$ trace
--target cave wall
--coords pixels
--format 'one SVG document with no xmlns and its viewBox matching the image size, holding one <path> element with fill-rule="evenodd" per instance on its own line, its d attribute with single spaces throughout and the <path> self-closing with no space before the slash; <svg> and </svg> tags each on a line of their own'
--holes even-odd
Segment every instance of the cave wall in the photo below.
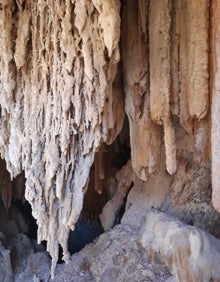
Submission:
<svg viewBox="0 0 220 282">
<path fill-rule="evenodd" d="M 2 0 L 0 4 L 0 83 L 1 87 L 0 104 L 0 157 L 6 160 L 7 167 L 12 179 L 24 169 L 26 180 L 25 198 L 29 201 L 38 224 L 38 241 L 47 240 L 47 247 L 53 258 L 53 272 L 58 258 L 58 244 L 63 245 L 64 259 L 68 259 L 67 240 L 69 229 L 74 227 L 83 205 L 83 197 L 87 187 L 89 172 L 94 160 L 94 156 L 103 143 L 111 144 L 121 131 L 125 112 L 128 116 L 132 167 L 137 176 L 146 182 L 151 174 L 157 177 L 161 162 L 166 164 L 166 169 L 169 174 L 175 174 L 178 166 L 178 148 L 177 143 L 180 127 L 187 142 L 182 143 L 183 149 L 190 142 L 194 160 L 199 164 L 207 164 L 211 159 L 212 167 L 212 200 L 215 208 L 220 211 L 219 174 L 219 144 L 220 140 L 219 125 L 219 48 L 220 32 L 219 13 L 220 5 L 217 0 L 148 0 L 130 1 L 108 0 L 60 1 Z M 97 179 L 104 179 L 102 149 L 99 150 L 95 168 Z M 11 194 L 7 190 L 1 191 L 7 207 L 10 203 Z M 100 193 L 99 186 L 95 185 L 95 189 Z"/>
</svg>

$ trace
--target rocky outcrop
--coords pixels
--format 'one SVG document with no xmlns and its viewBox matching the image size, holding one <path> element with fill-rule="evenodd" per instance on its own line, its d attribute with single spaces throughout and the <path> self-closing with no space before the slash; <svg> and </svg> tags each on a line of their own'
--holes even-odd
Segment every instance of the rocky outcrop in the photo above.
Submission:
<svg viewBox="0 0 220 282">
<path fill-rule="evenodd" d="M 156 211 L 152 211 L 147 214 L 145 223 L 140 233 L 140 239 L 147 252 L 155 254 L 159 252 L 171 273 L 180 281 L 219 281 L 220 277 L 220 271 L 218 265 L 220 257 L 220 241 L 215 239 L 214 237 L 198 228 L 192 226 L 188 226 L 162 213 Z"/>
</svg>

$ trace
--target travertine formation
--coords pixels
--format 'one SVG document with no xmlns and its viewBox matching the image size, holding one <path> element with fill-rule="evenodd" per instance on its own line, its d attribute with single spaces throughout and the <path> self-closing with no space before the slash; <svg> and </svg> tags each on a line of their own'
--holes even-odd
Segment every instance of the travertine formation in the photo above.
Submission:
<svg viewBox="0 0 220 282">
<path fill-rule="evenodd" d="M 212 156 L 212 198 L 214 207 L 220 212 L 220 178 L 219 174 L 220 164 L 220 155 L 219 151 L 220 139 L 220 124 L 218 119 L 220 107 L 220 54 L 219 50 L 220 42 L 220 20 L 219 15 L 220 9 L 220 5 L 219 1 L 213 1 L 212 12 L 212 37 L 211 36 L 212 42 L 212 46 L 213 58 L 212 62 L 213 66 L 213 78 L 211 79 L 211 83 L 210 87 L 212 90 L 212 99 L 211 122 L 211 135 L 212 153 L 211 158 Z"/>
<path fill-rule="evenodd" d="M 159 148 L 162 141 L 160 137 L 161 129 L 154 122 L 163 126 L 167 171 L 172 174 L 176 171 L 175 125 L 177 116 L 181 126 L 185 129 L 188 134 L 194 136 L 194 151 L 195 159 L 200 163 L 208 160 L 210 156 L 209 143 L 209 118 L 208 114 L 209 106 L 209 57 L 212 62 L 213 57 L 209 55 L 209 49 L 213 46 L 209 46 L 209 24 L 210 12 L 209 1 L 171 1 L 138 1 L 134 3 L 130 1 L 125 1 L 122 34 L 123 79 L 125 94 L 125 107 L 129 120 L 130 127 L 131 149 L 133 168 L 141 179 L 146 180 L 148 173 L 153 173 L 159 168 L 160 154 Z"/>
<path fill-rule="evenodd" d="M 187 226 L 180 222 L 162 213 L 152 211 L 147 214 L 145 223 L 140 233 L 140 239 L 143 245 L 149 253 L 152 252 L 157 253 L 159 251 L 169 270 L 178 280 L 176 281 L 191 281 L 195 282 L 199 281 L 203 282 L 210 281 L 219 281 L 220 271 L 218 266 L 220 257 L 220 241 L 203 231 L 191 226 Z"/>
<path fill-rule="evenodd" d="M 0 80 L 1 88 L 0 103 L 1 107 L 0 126 L 0 153 L 7 163 L 7 168 L 13 178 L 24 169 L 26 178 L 26 186 L 25 197 L 31 203 L 38 225 L 38 241 L 47 240 L 47 247 L 53 258 L 53 271 L 58 258 L 58 243 L 62 245 L 64 252 L 64 258 L 68 258 L 66 242 L 70 228 L 74 228 L 82 207 L 84 191 L 86 187 L 89 171 L 93 161 L 95 151 L 102 142 L 111 143 L 120 131 L 123 121 L 123 106 L 122 93 L 118 82 L 117 65 L 120 58 L 118 45 L 120 34 L 120 4 L 118 0 L 103 2 L 98 0 L 90 1 L 12 1 L 1 1 L 0 10 L 0 31 L 1 35 L 0 48 Z M 9 198 L 6 204 L 11 203 Z"/>
<path fill-rule="evenodd" d="M 138 177 L 142 180 L 146 181 L 160 170 L 161 163 L 165 162 L 167 173 L 174 174 L 178 169 L 178 131 L 181 126 L 184 130 L 184 140 L 193 141 L 194 160 L 200 165 L 212 160 L 212 199 L 215 208 L 220 212 L 220 180 L 219 176 L 220 120 L 219 116 L 220 106 L 219 66 L 220 62 L 220 4 L 218 0 L 142 0 L 134 1 L 104 0 L 56 0 L 0 0 L 0 157 L 6 161 L 7 167 L 12 179 L 24 169 L 26 180 L 25 197 L 31 204 L 38 226 L 38 241 L 47 240 L 47 247 L 53 258 L 52 269 L 53 273 L 58 259 L 58 243 L 63 247 L 64 259 L 68 259 L 67 242 L 69 229 L 74 227 L 83 206 L 83 198 L 89 179 L 89 172 L 94 160 L 95 151 L 99 151 L 95 159 L 95 188 L 98 193 L 102 192 L 102 181 L 106 176 L 102 166 L 103 162 L 104 143 L 111 144 L 122 129 L 125 111 L 128 116 L 132 167 Z M 9 207 L 13 194 L 12 187 L 8 186 L 0 191 L 5 205 Z M 0 170 L 0 184 L 3 177 Z M 5 166 L 0 162 L 0 168 Z M 18 197 L 23 195 L 19 192 Z"/>
</svg>

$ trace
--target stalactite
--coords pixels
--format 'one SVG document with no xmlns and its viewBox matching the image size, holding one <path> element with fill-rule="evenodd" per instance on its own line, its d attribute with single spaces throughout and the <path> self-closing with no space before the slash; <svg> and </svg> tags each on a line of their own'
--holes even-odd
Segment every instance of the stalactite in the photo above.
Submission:
<svg viewBox="0 0 220 282">
<path fill-rule="evenodd" d="M 183 127 L 186 138 L 194 138 L 194 159 L 200 163 L 206 163 L 209 159 L 211 142 L 212 168 L 213 202 L 216 209 L 220 211 L 219 144 L 220 137 L 218 116 L 220 111 L 219 83 L 220 33 L 219 23 L 220 5 L 217 0 L 140 0 L 136 1 L 124 0 L 120 9 L 120 0 L 88 0 L 78 1 L 74 0 L 54 1 L 37 0 L 31 1 L 2 0 L 0 4 L 0 84 L 1 88 L 0 103 L 0 155 L 7 163 L 8 183 L 24 170 L 26 183 L 25 197 L 31 204 L 38 226 L 38 241 L 47 240 L 47 247 L 53 258 L 52 267 L 53 274 L 58 257 L 58 247 L 60 243 L 64 251 L 64 258 L 68 260 L 67 241 L 69 229 L 73 229 L 82 209 L 84 194 L 87 188 L 90 170 L 92 166 L 93 197 L 104 189 L 103 183 L 109 183 L 112 177 L 104 166 L 104 149 L 102 144 L 111 144 L 123 128 L 125 110 L 128 117 L 132 167 L 139 178 L 147 182 L 149 174 L 156 174 L 160 168 L 161 152 L 165 150 L 167 171 L 171 174 L 175 173 L 177 167 L 175 130 Z M 13 195 L 23 197 L 22 185 L 18 185 L 7 184 L 0 190 L 5 206 L 9 206 Z M 209 94 L 212 90 L 211 111 L 209 107 Z M 121 38 L 121 62 L 118 45 Z M 0 170 L 0 184 L 3 177 Z M 107 192 L 103 190 L 103 198 Z M 212 127 L 210 136 L 210 122 Z M 164 133 L 162 141 L 162 128 Z"/>
<path fill-rule="evenodd" d="M 187 50 L 187 1 L 184 1 L 178 0 L 177 5 L 176 14 L 176 18 L 179 19 L 179 28 L 178 32 L 179 38 L 179 44 L 178 42 L 179 48 L 179 76 L 180 82 L 179 105 L 179 113 L 180 123 L 183 128 L 190 134 L 193 134 L 193 127 L 191 118 L 189 112 L 187 96 L 188 90 L 188 68 L 187 59 L 186 59 L 188 55 Z"/>
<path fill-rule="evenodd" d="M 180 0 L 174 0 L 173 3 L 172 7 L 171 20 L 171 54 L 170 53 L 171 59 L 171 90 L 170 97 L 171 107 L 171 111 L 173 115 L 179 116 L 180 108 L 179 102 L 180 82 L 179 63 L 180 65 L 179 56 L 179 32 L 180 26 L 179 28 L 180 22 L 178 12 L 178 1 Z"/>
<path fill-rule="evenodd" d="M 17 33 L 16 44 L 16 48 L 14 56 L 15 61 L 17 68 L 18 68 L 22 67 L 25 63 L 26 59 L 26 48 L 29 36 L 30 30 L 30 14 L 29 10 L 25 8 L 23 11 L 21 5 L 20 7 L 20 12 L 19 16 Z"/>
<path fill-rule="evenodd" d="M 173 38 L 172 45 L 172 101 L 173 109 L 177 110 L 172 112 L 179 116 L 181 125 L 190 135 L 194 135 L 194 157 L 197 162 L 203 163 L 210 159 L 210 144 L 208 136 L 210 136 L 210 118 L 206 116 L 209 108 L 209 102 L 208 61 L 208 54 L 209 48 L 208 43 L 209 21 L 209 1 L 202 1 L 200 6 L 197 1 L 185 1 L 175 0 L 173 9 L 174 7 L 172 38 Z M 178 89 L 178 83 L 179 85 L 179 93 L 177 93 Z M 178 101 L 179 105 L 175 105 Z"/>
<path fill-rule="evenodd" d="M 170 118 L 166 118 L 168 119 L 164 119 L 163 124 L 164 122 L 164 141 L 165 145 L 166 161 L 166 165 L 167 171 L 171 174 L 175 173 L 176 171 L 176 151 L 175 136 L 174 127 L 173 123 Z"/>
<path fill-rule="evenodd" d="M 103 125 L 104 130 L 106 128 L 108 133 L 107 136 L 106 144 L 112 144 L 115 139 L 116 136 L 121 132 L 124 121 L 125 112 L 124 111 L 124 94 L 122 90 L 121 82 L 122 78 L 121 68 L 121 64 L 120 63 L 117 65 L 117 69 L 116 73 L 115 78 L 112 85 L 112 92 L 115 94 L 108 97 L 106 98 L 106 102 L 104 107 L 103 114 L 104 121 L 103 122 L 104 127 Z M 104 118 L 108 116 L 112 118 Z"/>
<path fill-rule="evenodd" d="M 143 17 L 142 13 L 147 15 L 148 11 L 148 1 L 145 1 L 145 8 L 140 14 L 140 7 L 144 8 L 142 2 L 129 1 L 125 1 L 123 16 L 123 26 L 122 41 L 123 71 L 125 98 L 125 108 L 129 119 L 132 166 L 137 174 L 141 179 L 146 180 L 149 173 L 157 172 L 160 156 L 160 146 L 161 142 L 160 135 L 160 129 L 156 124 L 154 125 L 150 118 L 150 109 L 149 70 L 148 68 L 149 64 L 148 34 L 143 33 L 142 27 L 145 24 L 141 22 Z M 145 21 L 148 22 L 148 17 Z"/>
<path fill-rule="evenodd" d="M 204 163 L 210 158 L 209 149 L 209 141 L 208 136 L 210 136 L 209 128 L 210 126 L 210 122 L 209 117 L 206 117 L 209 107 L 209 85 L 208 80 L 209 76 L 208 69 L 209 65 L 208 61 L 209 57 L 209 47 L 208 43 L 209 27 L 209 1 L 188 1 L 186 8 L 186 19 L 187 37 L 185 38 L 187 46 L 187 90 L 186 94 L 188 101 L 188 109 L 190 117 L 194 120 L 193 125 L 194 143 L 194 158 L 200 163 Z"/>
<path fill-rule="evenodd" d="M 94 153 L 101 143 L 114 140 L 121 128 L 124 114 L 122 96 L 119 83 L 113 84 L 117 71 L 117 64 L 120 58 L 118 45 L 120 33 L 120 0 L 108 1 L 46 1 L 41 0 L 21 2 L 11 0 L 1 2 L 0 19 L 0 29 L 3 39 L 0 43 L 0 70 L 1 92 L 0 101 L 1 107 L 0 154 L 7 162 L 7 167 L 13 178 L 20 173 L 23 167 L 27 179 L 25 196 L 32 205 L 33 213 L 38 225 L 38 241 L 47 240 L 47 248 L 53 257 L 52 268 L 53 274 L 58 256 L 58 243 L 62 245 L 64 252 L 64 259 L 68 258 L 67 243 L 69 229 L 74 227 L 82 208 L 84 189 L 94 157 Z M 117 104 L 120 120 L 115 119 L 113 106 Z"/>
<path fill-rule="evenodd" d="M 220 20 L 219 16 L 220 10 L 220 4 L 217 0 L 212 2 L 212 35 L 211 48 L 212 58 L 213 76 L 212 95 L 212 99 L 211 120 L 212 124 L 211 129 L 211 148 L 212 154 L 211 152 L 212 158 L 212 201 L 215 208 L 217 210 L 220 212 L 220 173 L 219 175 L 220 167 L 220 121 L 219 117 L 220 109 L 220 83 L 219 85 L 220 79 Z"/>
<path fill-rule="evenodd" d="M 167 171 L 171 174 L 175 173 L 176 169 L 176 155 L 174 126 L 172 121 L 170 105 L 171 101 L 171 39 L 170 35 L 171 25 L 171 16 L 172 2 L 168 0 L 164 1 L 154 1 L 150 1 L 149 16 L 149 37 L 150 59 L 150 111 L 152 120 L 153 120 L 159 124 L 164 124 L 164 138 L 166 154 L 166 159 Z"/>
<path fill-rule="evenodd" d="M 95 169 L 95 190 L 100 194 L 102 193 L 103 185 L 103 181 L 105 178 L 105 171 L 104 160 L 105 144 L 102 144 L 99 149 L 99 150 L 95 155 L 95 159 L 94 163 Z"/>
<path fill-rule="evenodd" d="M 105 174 L 104 161 L 105 145 L 106 144 L 102 144 L 102 145 L 99 152 L 99 164 L 98 162 L 99 170 L 99 179 L 101 180 L 105 179 Z"/>
<path fill-rule="evenodd" d="M 95 172 L 95 189 L 97 193 L 101 194 L 102 192 L 102 179 L 100 177 L 100 170 L 99 172 L 100 165 L 99 167 L 100 161 L 100 153 L 97 152 L 95 156 L 94 162 L 95 170 L 94 168 Z"/>
<path fill-rule="evenodd" d="M 208 108 L 208 50 L 208 41 L 209 19 L 209 1 L 205 0 L 189 0 L 187 7 L 187 40 L 187 49 L 188 53 L 186 58 L 188 67 L 187 75 L 188 81 L 188 101 L 189 113 L 191 117 L 199 119 L 204 118 L 207 112 Z"/>
</svg>

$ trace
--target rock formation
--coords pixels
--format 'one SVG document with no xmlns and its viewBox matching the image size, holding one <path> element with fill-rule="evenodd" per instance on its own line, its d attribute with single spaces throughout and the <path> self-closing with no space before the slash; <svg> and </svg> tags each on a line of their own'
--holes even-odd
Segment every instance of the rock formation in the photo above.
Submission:
<svg viewBox="0 0 220 282">
<path fill-rule="evenodd" d="M 62 245 L 64 261 L 69 259 L 67 244 L 69 230 L 74 228 L 83 207 L 83 201 L 88 185 L 92 185 L 97 193 L 107 193 L 110 201 L 103 211 L 101 218 L 105 230 L 111 227 L 116 213 L 130 188 L 134 184 L 128 198 L 140 187 L 154 191 L 154 196 L 146 195 L 147 207 L 155 206 L 173 214 L 175 209 L 179 211 L 178 217 L 184 221 L 190 221 L 187 215 L 184 219 L 185 211 L 179 196 L 185 193 L 184 203 L 190 206 L 191 198 L 197 193 L 193 190 L 195 171 L 195 167 L 208 180 L 205 186 L 209 216 L 204 223 L 204 229 L 208 229 L 208 218 L 217 217 L 210 200 L 208 191 L 212 191 L 212 202 L 215 209 L 220 212 L 219 148 L 220 144 L 219 106 L 220 32 L 220 3 L 216 0 L 120 0 L 85 0 L 81 1 L 71 0 L 58 1 L 32 0 L 0 0 L 0 156 L 0 194 L 6 208 L 10 206 L 12 199 L 22 199 L 25 193 L 26 200 L 30 203 L 38 226 L 38 242 L 47 240 L 47 249 L 52 257 L 52 273 L 54 274 L 58 256 L 58 245 Z M 131 165 L 129 170 L 113 169 L 105 157 L 106 152 L 117 155 L 117 137 L 121 144 L 129 144 L 131 151 Z M 10 181 L 21 173 L 24 173 L 15 184 Z M 93 176 L 89 184 L 89 175 L 92 171 Z M 125 218 L 130 213 L 128 204 Z M 22 189 L 26 175 L 25 192 Z M 110 144 L 115 144 L 115 149 L 109 148 Z M 192 187 L 187 191 L 184 187 Z M 131 175 L 123 176 L 119 173 Z M 129 129 L 126 125 L 128 119 Z M 186 183 L 184 176 L 188 177 Z"/>
<path fill-rule="evenodd" d="M 141 242 L 148 252 L 152 252 L 155 253 L 160 252 L 168 268 L 173 275 L 178 278 L 178 281 L 219 281 L 220 271 L 218 267 L 220 256 L 220 241 L 215 239 L 214 237 L 194 227 L 185 225 L 161 213 L 151 211 L 147 216 L 145 224 L 140 233 Z"/>
<path fill-rule="evenodd" d="M 46 2 L 41 0 L 36 2 L 30 1 L 2 1 L 1 6 L 1 20 L 0 29 L 2 36 L 0 58 L 1 70 L 1 124 L 0 133 L 1 137 L 0 146 L 1 157 L 7 161 L 7 168 L 13 178 L 24 169 L 26 178 L 26 186 L 25 197 L 31 203 L 34 217 L 38 220 L 38 241 L 47 240 L 47 247 L 53 258 L 53 271 L 58 258 L 58 244 L 62 244 L 65 259 L 68 259 L 67 242 L 69 229 L 74 227 L 82 208 L 84 190 L 86 186 L 89 172 L 94 158 L 94 153 L 102 142 L 111 143 L 120 130 L 123 120 L 123 107 L 122 94 L 117 81 L 117 64 L 120 58 L 118 44 L 120 33 L 119 1 L 106 1 L 103 6 L 100 1 L 84 1 Z"/>
</svg>

